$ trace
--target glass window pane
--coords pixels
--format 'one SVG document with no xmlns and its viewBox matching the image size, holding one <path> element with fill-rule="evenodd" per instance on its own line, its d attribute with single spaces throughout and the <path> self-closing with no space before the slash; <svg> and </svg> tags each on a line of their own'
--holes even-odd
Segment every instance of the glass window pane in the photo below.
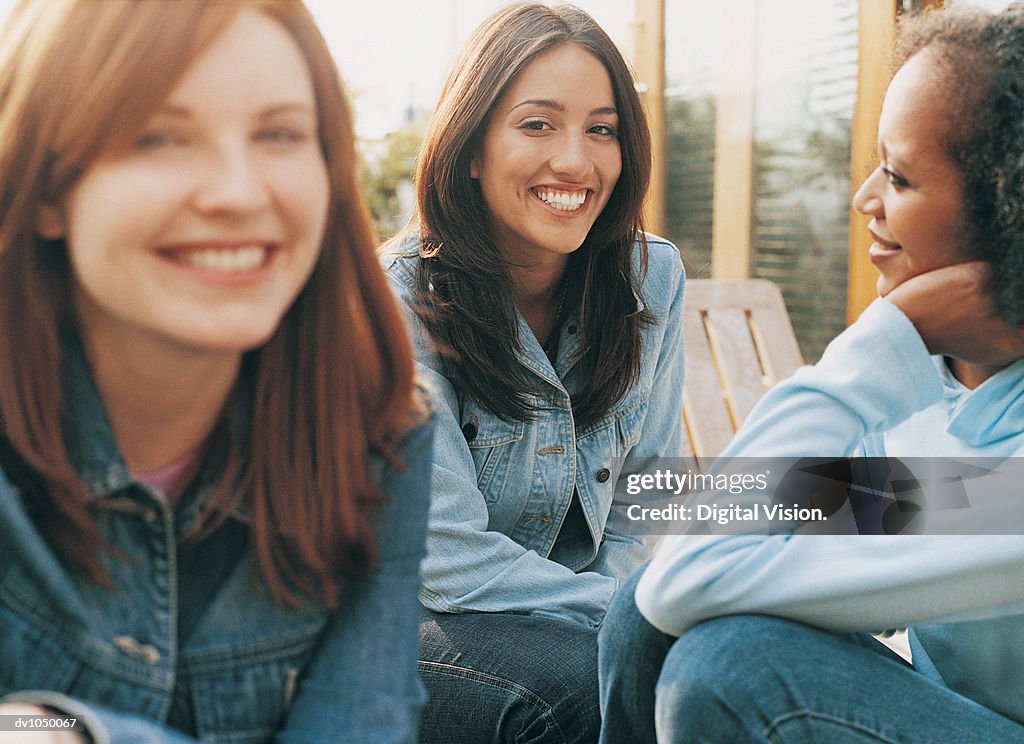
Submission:
<svg viewBox="0 0 1024 744">
<path fill-rule="evenodd" d="M 818 0 L 815 4 L 794 0 L 751 0 L 717 3 L 689 0 L 666 4 L 666 114 L 667 126 L 666 211 L 668 236 L 681 247 L 690 276 L 707 276 L 711 265 L 714 162 L 725 146 L 715 141 L 716 121 L 724 95 L 743 96 L 743 90 L 723 90 L 722 85 L 753 87 L 752 172 L 741 178 L 729 173 L 728 182 L 752 184 L 751 215 L 737 215 L 736 220 L 750 221 L 751 250 L 749 275 L 774 280 L 784 294 L 804 356 L 813 362 L 828 342 L 845 327 L 850 187 L 850 131 L 856 93 L 858 0 Z M 754 13 L 753 50 L 742 24 L 731 16 L 744 8 Z M 730 71 L 742 68 L 743 55 L 753 55 L 753 80 L 738 80 Z M 727 121 L 717 122 L 717 132 L 734 131 Z"/>
<path fill-rule="evenodd" d="M 814 362 L 828 342 L 845 327 L 850 181 L 850 131 L 856 92 L 857 58 L 857 0 L 821 0 L 815 3 L 792 0 L 761 0 L 758 4 L 754 114 L 752 275 L 775 281 L 784 294 L 805 358 Z"/>
<path fill-rule="evenodd" d="M 689 277 L 710 277 L 712 229 L 712 198 L 715 146 L 717 63 L 722 43 L 719 31 L 719 13 L 712 2 L 667 2 L 665 11 L 666 47 L 665 53 L 666 87 L 665 95 L 666 121 L 666 236 L 680 247 Z"/>
</svg>

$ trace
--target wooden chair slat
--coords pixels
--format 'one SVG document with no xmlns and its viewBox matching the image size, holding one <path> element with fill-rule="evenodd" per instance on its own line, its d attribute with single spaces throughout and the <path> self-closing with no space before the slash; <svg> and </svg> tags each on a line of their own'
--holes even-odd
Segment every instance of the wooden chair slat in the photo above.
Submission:
<svg viewBox="0 0 1024 744">
<path fill-rule="evenodd" d="M 768 280 L 689 280 L 687 286 L 684 314 L 684 332 L 686 348 L 686 378 L 683 394 L 683 408 L 686 430 L 683 457 L 713 458 L 723 450 L 757 401 L 773 385 L 792 374 L 803 362 L 784 301 L 777 287 Z"/>
<path fill-rule="evenodd" d="M 683 399 L 684 420 L 692 452 L 682 452 L 683 456 L 692 455 L 702 457 L 707 452 L 720 451 L 732 437 L 733 429 L 718 376 L 702 314 L 685 309 L 684 314 L 684 326 L 686 366 Z"/>
<path fill-rule="evenodd" d="M 729 407 L 731 424 L 734 430 L 744 420 L 764 391 L 761 365 L 745 312 L 740 307 L 708 308 L 705 321 L 723 393 Z"/>
</svg>

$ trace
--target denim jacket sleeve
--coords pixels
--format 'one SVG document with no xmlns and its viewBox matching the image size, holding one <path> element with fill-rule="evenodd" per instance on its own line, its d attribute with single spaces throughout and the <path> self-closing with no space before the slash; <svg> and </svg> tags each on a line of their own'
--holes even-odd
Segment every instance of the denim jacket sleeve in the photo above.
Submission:
<svg viewBox="0 0 1024 744">
<path fill-rule="evenodd" d="M 675 458 L 681 456 L 682 438 L 682 395 L 684 376 L 684 347 L 683 304 L 685 284 L 683 265 L 675 248 L 664 244 L 667 250 L 661 250 L 661 245 L 652 241 L 648 277 L 644 284 L 645 296 L 670 298 L 665 307 L 651 307 L 656 316 L 656 323 L 644 337 L 645 343 L 660 343 L 651 391 L 638 440 L 627 453 L 618 476 L 620 480 L 631 474 L 649 472 L 657 459 L 667 457 Z M 590 569 L 624 580 L 652 556 L 648 544 L 629 529 L 627 510 L 635 500 L 623 501 L 624 489 L 617 488 L 605 529 L 603 543 Z M 655 282 L 666 286 L 654 287 Z"/>
<path fill-rule="evenodd" d="M 306 675 L 299 680 L 296 696 L 277 741 L 283 744 L 309 744 L 345 740 L 374 744 L 416 742 L 419 712 L 426 697 L 417 675 L 419 613 L 419 565 L 424 555 L 429 497 L 428 483 L 432 457 L 433 427 L 427 423 L 407 433 L 399 455 L 406 468 L 402 472 L 390 467 L 380 486 L 389 497 L 377 518 L 379 549 L 377 569 L 366 579 L 350 584 L 341 596 L 339 608 Z"/>
<path fill-rule="evenodd" d="M 344 586 L 339 609 L 330 619 L 307 670 L 297 681 L 297 689 L 283 727 L 275 737 L 281 744 L 310 744 L 340 740 L 374 743 L 416 741 L 419 711 L 425 698 L 416 673 L 419 615 L 419 564 L 423 556 L 429 498 L 428 483 L 433 433 L 431 423 L 420 424 L 405 435 L 397 455 L 405 465 L 404 471 L 387 467 L 377 481 L 388 499 L 375 519 L 379 549 L 376 570 L 365 579 Z M 1 699 L 39 704 L 81 719 L 96 744 L 124 744 L 144 742 L 176 744 L 194 741 L 190 737 L 151 719 L 51 691 L 22 690 Z"/>
</svg>

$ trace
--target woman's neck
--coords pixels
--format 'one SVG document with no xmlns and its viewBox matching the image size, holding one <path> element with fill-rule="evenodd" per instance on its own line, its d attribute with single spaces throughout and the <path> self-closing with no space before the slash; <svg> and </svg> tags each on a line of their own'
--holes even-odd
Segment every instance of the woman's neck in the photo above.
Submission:
<svg viewBox="0 0 1024 744">
<path fill-rule="evenodd" d="M 86 347 L 95 380 L 128 470 L 134 473 L 146 473 L 159 470 L 196 452 L 212 430 L 240 371 L 241 354 L 196 351 L 153 341 L 115 347 L 95 338 L 86 340 Z"/>
<path fill-rule="evenodd" d="M 564 279 L 566 262 L 565 257 L 557 256 L 555 260 L 543 265 L 510 267 L 509 272 L 512 280 L 515 304 L 540 343 L 545 343 L 559 321 L 558 314 L 565 287 Z"/>
<path fill-rule="evenodd" d="M 966 387 L 973 390 L 1008 365 L 983 365 L 971 363 L 964 360 L 948 357 L 946 361 L 947 365 L 954 377 Z"/>
</svg>

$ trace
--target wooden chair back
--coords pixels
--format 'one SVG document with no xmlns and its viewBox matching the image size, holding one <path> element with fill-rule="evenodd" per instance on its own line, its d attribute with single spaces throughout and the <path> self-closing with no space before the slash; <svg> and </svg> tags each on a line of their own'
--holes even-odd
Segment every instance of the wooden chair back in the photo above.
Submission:
<svg viewBox="0 0 1024 744">
<path fill-rule="evenodd" d="M 782 294 L 773 282 L 759 279 L 734 281 L 697 279 L 687 281 L 684 310 L 685 380 L 683 396 L 684 434 L 683 457 L 712 458 L 720 454 L 761 396 L 771 387 L 794 372 L 803 362 Z"/>
</svg>

